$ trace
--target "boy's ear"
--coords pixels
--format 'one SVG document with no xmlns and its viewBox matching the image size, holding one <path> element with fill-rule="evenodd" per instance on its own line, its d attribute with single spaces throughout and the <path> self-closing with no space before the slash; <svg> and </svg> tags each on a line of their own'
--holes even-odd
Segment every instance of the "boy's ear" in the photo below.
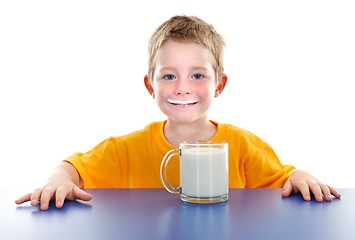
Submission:
<svg viewBox="0 0 355 240">
<path fill-rule="evenodd" d="M 228 79 L 227 75 L 226 74 L 222 74 L 220 81 L 216 88 L 215 93 L 215 97 L 216 97 L 220 96 L 218 95 L 222 93 L 227 83 Z"/>
<path fill-rule="evenodd" d="M 148 75 L 145 75 L 144 78 L 144 82 L 145 86 L 149 93 L 153 98 L 155 98 L 153 86 L 151 85 Z"/>
</svg>

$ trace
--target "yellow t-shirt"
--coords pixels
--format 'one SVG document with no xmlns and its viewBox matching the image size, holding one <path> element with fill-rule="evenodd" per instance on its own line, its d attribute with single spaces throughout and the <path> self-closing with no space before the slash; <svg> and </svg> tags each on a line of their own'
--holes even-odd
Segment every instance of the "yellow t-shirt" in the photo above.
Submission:
<svg viewBox="0 0 355 240">
<path fill-rule="evenodd" d="M 115 137 L 111 137 L 103 141 L 86 153 L 75 153 L 64 160 L 70 162 L 77 170 L 84 184 L 82 187 L 91 188 L 161 188 L 163 187 L 160 177 L 160 164 L 162 159 L 167 152 L 176 147 L 167 142 L 163 134 L 163 128 L 165 121 L 160 122 L 154 122 L 148 125 L 143 129 L 126 135 Z M 224 124 L 210 121 L 217 125 L 218 129 L 211 141 L 225 141 L 229 143 L 229 188 L 260 188 L 273 187 L 277 188 L 282 187 L 284 183 L 295 168 L 291 165 L 282 165 L 273 150 L 268 144 L 252 133 L 245 130 L 229 124 Z M 175 186 L 179 186 L 179 160 L 174 158 L 168 163 L 167 175 L 170 182 Z"/>
</svg>

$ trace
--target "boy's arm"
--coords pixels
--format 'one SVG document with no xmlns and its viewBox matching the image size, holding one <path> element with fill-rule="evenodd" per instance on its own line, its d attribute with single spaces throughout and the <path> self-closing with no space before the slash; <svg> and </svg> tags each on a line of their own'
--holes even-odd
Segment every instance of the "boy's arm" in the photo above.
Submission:
<svg viewBox="0 0 355 240">
<path fill-rule="evenodd" d="M 92 196 L 84 191 L 78 187 L 81 182 L 80 177 L 77 171 L 71 164 L 66 162 L 62 162 L 54 171 L 48 180 L 46 185 L 42 188 L 37 189 L 31 193 L 25 195 L 14 202 L 17 204 L 21 204 L 25 202 L 30 201 L 32 206 L 37 206 L 40 202 L 40 210 L 47 210 L 49 206 L 49 201 L 53 198 L 55 198 L 55 203 L 57 208 L 62 208 L 65 199 L 71 200 L 75 200 L 79 199 L 82 200 L 87 201 L 91 200 Z"/>
</svg>

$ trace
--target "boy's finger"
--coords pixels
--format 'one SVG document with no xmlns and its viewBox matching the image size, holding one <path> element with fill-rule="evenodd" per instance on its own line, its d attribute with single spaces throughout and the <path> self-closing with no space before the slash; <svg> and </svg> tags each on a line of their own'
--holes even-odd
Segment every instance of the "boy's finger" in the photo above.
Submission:
<svg viewBox="0 0 355 240">
<path fill-rule="evenodd" d="M 40 198 L 40 209 L 43 210 L 48 210 L 49 206 L 49 203 L 54 194 L 54 190 L 43 190 Z"/>
<path fill-rule="evenodd" d="M 305 182 L 303 182 L 298 185 L 301 185 L 297 187 L 301 193 L 303 197 L 303 198 L 305 201 L 309 201 L 311 200 L 310 189 L 307 183 Z"/>
<path fill-rule="evenodd" d="M 332 197 L 331 192 L 328 186 L 324 184 L 321 184 L 320 187 L 325 201 L 332 201 Z"/>
<path fill-rule="evenodd" d="M 36 189 L 31 195 L 30 199 L 32 207 L 33 206 L 37 206 L 40 200 L 42 192 L 42 189 Z"/>
<path fill-rule="evenodd" d="M 74 186 L 73 191 L 74 197 L 76 197 L 76 198 L 81 200 L 88 201 L 92 199 L 92 195 L 79 188 L 78 186 Z"/>
<path fill-rule="evenodd" d="M 321 186 L 317 183 L 313 181 L 309 181 L 308 184 L 310 190 L 313 194 L 315 198 L 316 201 L 318 202 L 322 202 L 324 201 L 324 197 L 323 192 Z"/>
<path fill-rule="evenodd" d="M 284 185 L 282 191 L 281 196 L 284 197 L 289 197 L 291 195 L 293 187 L 292 186 L 291 182 L 288 180 L 287 180 Z"/>
<path fill-rule="evenodd" d="M 330 190 L 331 194 L 337 198 L 340 198 L 341 196 L 341 194 L 336 191 L 333 187 L 328 186 Z"/>
<path fill-rule="evenodd" d="M 16 200 L 15 201 L 16 205 L 17 203 L 18 205 L 28 201 L 30 201 L 32 193 L 29 193 L 21 197 Z"/>
<path fill-rule="evenodd" d="M 55 203 L 57 208 L 61 208 L 63 206 L 64 202 L 64 201 L 68 195 L 71 191 L 70 190 L 66 190 L 66 189 L 62 187 L 63 188 L 58 188 L 55 194 Z"/>
</svg>

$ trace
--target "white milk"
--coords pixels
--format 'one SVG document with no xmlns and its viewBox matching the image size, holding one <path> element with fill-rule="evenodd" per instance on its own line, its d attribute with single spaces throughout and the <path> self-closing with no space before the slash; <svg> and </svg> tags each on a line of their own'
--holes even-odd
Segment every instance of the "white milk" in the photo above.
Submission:
<svg viewBox="0 0 355 240">
<path fill-rule="evenodd" d="M 182 150 L 182 154 L 180 157 L 180 183 L 182 194 L 191 197 L 216 197 L 224 195 L 228 193 L 228 150 L 217 148 L 188 148 Z"/>
</svg>

